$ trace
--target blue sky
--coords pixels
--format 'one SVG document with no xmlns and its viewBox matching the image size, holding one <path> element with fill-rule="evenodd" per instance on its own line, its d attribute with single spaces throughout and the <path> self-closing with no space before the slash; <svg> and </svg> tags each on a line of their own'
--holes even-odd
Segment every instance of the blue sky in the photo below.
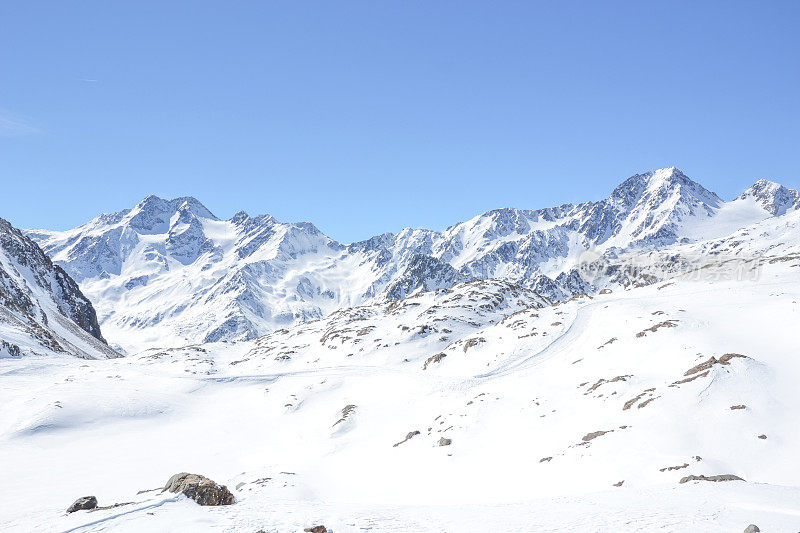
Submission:
<svg viewBox="0 0 800 533">
<path fill-rule="evenodd" d="M 271 214 L 284 221 L 311 221 L 330 236 L 345 243 L 409 226 L 439 229 L 497 207 L 535 208 L 602 198 L 628 175 L 673 164 L 725 198 L 731 198 L 761 177 L 800 187 L 800 2 L 491 2 L 405 1 L 277 2 L 2 2 L 0 15 L 0 216 L 21 227 L 69 228 L 102 213 L 131 207 L 148 194 L 197 197 L 221 218 L 242 211 Z"/>
</svg>

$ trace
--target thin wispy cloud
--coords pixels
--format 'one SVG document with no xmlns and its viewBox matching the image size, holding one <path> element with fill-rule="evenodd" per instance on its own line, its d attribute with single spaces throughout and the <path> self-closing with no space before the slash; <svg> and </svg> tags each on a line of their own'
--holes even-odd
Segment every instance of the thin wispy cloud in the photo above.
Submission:
<svg viewBox="0 0 800 533">
<path fill-rule="evenodd" d="M 23 118 L 11 114 L 3 110 L 0 110 L 0 135 L 5 136 L 19 136 L 30 135 L 40 133 L 40 130 L 29 121 Z"/>
<path fill-rule="evenodd" d="M 81 81 L 89 83 L 96 83 L 100 81 L 97 79 L 81 79 Z"/>
</svg>

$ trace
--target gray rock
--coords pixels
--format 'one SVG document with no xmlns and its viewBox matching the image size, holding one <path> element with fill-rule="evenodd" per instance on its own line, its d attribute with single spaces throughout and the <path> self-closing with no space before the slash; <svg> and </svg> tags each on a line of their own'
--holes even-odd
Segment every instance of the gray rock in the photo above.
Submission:
<svg viewBox="0 0 800 533">
<path fill-rule="evenodd" d="M 443 437 L 441 437 L 438 442 L 438 445 L 441 446 L 447 446 L 451 445 L 452 441 L 451 439 Z"/>
<path fill-rule="evenodd" d="M 681 479 L 679 483 L 683 484 L 689 481 L 709 481 L 713 482 L 736 481 L 745 481 L 742 478 L 735 475 L 727 474 L 722 475 L 718 475 L 708 476 L 702 475 L 698 476 L 696 475 L 692 475 L 686 476 Z"/>
<path fill-rule="evenodd" d="M 305 527 L 304 532 L 311 533 L 326 533 L 328 532 L 327 528 L 323 525 L 318 525 L 312 527 L 306 528 Z"/>
<path fill-rule="evenodd" d="M 761 531 L 759 527 L 758 526 L 754 524 L 750 524 L 744 531 L 744 533 L 758 533 Z"/>
<path fill-rule="evenodd" d="M 403 440 L 399 442 L 394 444 L 393 447 L 396 447 L 404 443 L 415 436 L 420 434 L 420 431 L 410 431 Z"/>
<path fill-rule="evenodd" d="M 235 498 L 225 485 L 220 485 L 202 475 L 190 474 L 185 472 L 174 475 L 169 479 L 162 492 L 167 491 L 175 493 L 182 493 L 200 505 L 206 506 L 229 505 L 235 503 Z"/>
<path fill-rule="evenodd" d="M 614 430 L 606 431 L 599 430 L 601 431 L 597 431 L 586 434 L 582 439 L 585 443 L 612 431 Z"/>
<path fill-rule="evenodd" d="M 88 496 L 79 498 L 67 509 L 67 513 L 71 513 L 80 510 L 88 510 L 96 508 L 98 503 L 95 496 Z"/>
</svg>

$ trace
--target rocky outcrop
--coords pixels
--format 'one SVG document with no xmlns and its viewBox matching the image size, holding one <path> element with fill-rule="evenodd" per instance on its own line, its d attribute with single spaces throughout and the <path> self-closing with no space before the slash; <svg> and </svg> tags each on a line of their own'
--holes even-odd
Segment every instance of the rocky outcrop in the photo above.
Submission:
<svg viewBox="0 0 800 533">
<path fill-rule="evenodd" d="M 187 473 L 186 472 L 173 475 L 162 490 L 175 493 L 181 493 L 193 500 L 200 505 L 205 506 L 230 505 L 236 502 L 232 493 L 224 485 L 220 485 L 205 476 Z"/>
<path fill-rule="evenodd" d="M 601 431 L 597 431 L 589 433 L 582 437 L 582 441 L 587 442 L 588 442 L 598 437 L 606 434 L 613 431 L 613 430 L 608 431 L 604 431 L 600 430 Z"/>
<path fill-rule="evenodd" d="M 747 356 L 739 354 L 729 353 L 723 355 L 718 359 L 713 356 L 707 360 L 691 368 L 684 373 L 684 376 L 690 376 L 697 373 L 711 369 L 715 365 L 729 365 L 731 360 L 735 358 L 742 358 L 747 359 Z"/>
<path fill-rule="evenodd" d="M 356 411 L 357 405 L 349 404 L 344 407 L 341 411 L 341 417 L 332 425 L 334 426 L 346 422 L 351 415 Z"/>
<path fill-rule="evenodd" d="M 444 352 L 440 352 L 426 359 L 423 365 L 423 370 L 427 369 L 430 364 L 438 363 L 447 356 Z"/>
<path fill-rule="evenodd" d="M 682 484 L 691 481 L 707 481 L 714 482 L 737 481 L 745 481 L 742 478 L 735 475 L 729 474 L 725 474 L 723 475 L 714 475 L 710 476 L 700 475 L 690 475 L 684 477 L 678 482 Z"/>
<path fill-rule="evenodd" d="M 97 500 L 95 496 L 85 496 L 77 499 L 73 504 L 69 506 L 66 512 L 71 513 L 81 510 L 90 510 L 96 508 L 98 504 Z"/>
<path fill-rule="evenodd" d="M 403 440 L 394 444 L 393 447 L 397 447 L 402 444 L 409 440 L 415 436 L 420 434 L 420 431 L 410 431 Z"/>
</svg>

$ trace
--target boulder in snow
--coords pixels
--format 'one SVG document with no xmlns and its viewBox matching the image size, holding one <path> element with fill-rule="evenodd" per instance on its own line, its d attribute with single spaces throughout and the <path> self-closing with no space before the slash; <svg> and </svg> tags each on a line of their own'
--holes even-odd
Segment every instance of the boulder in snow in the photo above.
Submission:
<svg viewBox="0 0 800 533">
<path fill-rule="evenodd" d="M 230 505 L 236 502 L 232 493 L 224 485 L 220 485 L 202 475 L 190 474 L 185 472 L 174 475 L 169 479 L 162 492 L 167 491 L 175 493 L 182 493 L 199 504 L 205 506 Z"/>
<path fill-rule="evenodd" d="M 79 498 L 67 509 L 67 513 L 71 513 L 80 510 L 87 510 L 96 508 L 98 503 L 95 496 L 87 496 Z"/>
</svg>

